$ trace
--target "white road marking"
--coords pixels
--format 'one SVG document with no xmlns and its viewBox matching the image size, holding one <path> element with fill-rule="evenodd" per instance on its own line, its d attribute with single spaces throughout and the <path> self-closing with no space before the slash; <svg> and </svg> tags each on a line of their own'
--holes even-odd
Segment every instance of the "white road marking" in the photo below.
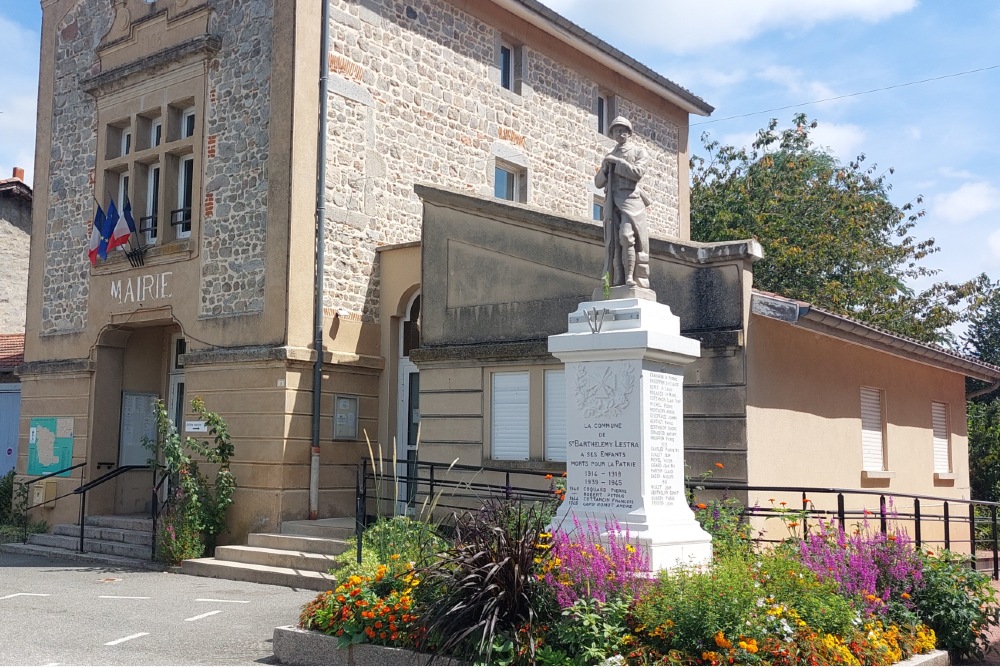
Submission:
<svg viewBox="0 0 1000 667">
<path fill-rule="evenodd" d="M 188 622 L 193 621 L 199 620 L 216 614 L 222 613 L 221 610 L 216 610 L 209 612 L 185 619 L 184 620 Z"/>
<path fill-rule="evenodd" d="M 101 599 L 127 599 L 146 600 L 151 598 L 147 596 L 113 596 L 103 595 L 98 597 Z"/>
<path fill-rule="evenodd" d="M 26 593 L 14 593 L 16 594 L 11 594 L 0 598 L 2 600 L 8 599 L 20 596 L 33 596 L 44 597 L 52 595 L 50 594 Z"/>
<path fill-rule="evenodd" d="M 141 632 L 120 639 L 105 643 L 106 646 L 111 646 L 119 644 L 144 636 L 149 635 L 149 633 L 145 632 Z"/>
<path fill-rule="evenodd" d="M 203 599 L 199 598 L 194 601 L 201 602 L 228 603 L 248 604 L 250 601 L 233 600 L 213 599 Z"/>
</svg>

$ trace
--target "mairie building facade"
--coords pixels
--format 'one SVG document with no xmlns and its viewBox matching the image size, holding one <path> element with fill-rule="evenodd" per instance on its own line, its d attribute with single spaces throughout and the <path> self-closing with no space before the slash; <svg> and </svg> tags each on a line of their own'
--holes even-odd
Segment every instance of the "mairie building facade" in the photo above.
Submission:
<svg viewBox="0 0 1000 667">
<path fill-rule="evenodd" d="M 447 252 L 429 263 L 420 246 L 425 205 L 418 186 L 457 191 L 484 201 L 507 200 L 514 209 L 538 209 L 598 233 L 604 194 L 593 187 L 594 171 L 614 142 L 606 136 L 611 117 L 628 116 L 655 166 L 643 183 L 657 203 L 648 211 L 652 236 L 681 244 L 689 239 L 687 126 L 690 114 L 708 115 L 710 105 L 532 0 L 331 0 L 325 32 L 321 0 L 44 0 L 33 212 L 18 473 L 32 475 L 29 445 L 44 446 L 47 466 L 86 464 L 58 480 L 59 495 L 124 465 L 143 465 L 149 457 L 142 439 L 152 437 L 151 402 L 162 399 L 182 435 L 202 436 L 189 400 L 196 395 L 227 420 L 237 449 L 232 468 L 238 483 L 229 540 L 292 519 L 353 514 L 356 464 L 373 450 L 413 457 L 421 394 L 419 369 L 409 353 L 421 347 L 421 274 L 448 273 Z M 150 471 L 132 470 L 89 492 L 87 513 L 132 514 L 149 510 Z M 114 200 L 119 210 L 128 202 L 137 227 L 129 256 L 120 248 L 92 265 L 87 254 L 95 210 Z M 429 424 L 428 442 L 462 444 L 463 462 L 496 458 L 468 413 L 482 416 L 483 400 L 469 397 L 454 419 Z M 507 267 L 490 288 L 529 298 L 541 285 Z M 72 495 L 36 512 L 51 523 L 75 520 L 79 503 Z M 313 408 L 318 334 L 323 344 L 318 412 Z M 597 284 L 600 266 L 580 265 L 574 271 Z M 486 232 L 469 247 L 500 244 Z M 45 425 L 55 425 L 56 438 L 38 439 Z M 321 236 L 323 271 L 317 271 L 317 241 Z M 736 259 L 732 271 L 744 271 L 751 260 Z"/>
</svg>

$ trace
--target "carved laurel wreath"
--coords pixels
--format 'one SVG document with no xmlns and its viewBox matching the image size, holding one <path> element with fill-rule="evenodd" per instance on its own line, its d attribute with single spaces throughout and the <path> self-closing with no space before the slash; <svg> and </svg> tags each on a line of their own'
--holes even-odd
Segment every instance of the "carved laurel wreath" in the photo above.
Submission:
<svg viewBox="0 0 1000 667">
<path fill-rule="evenodd" d="M 626 366 L 617 372 L 609 366 L 590 366 L 581 365 L 577 367 L 576 382 L 576 394 L 577 406 L 586 418 L 619 417 L 629 404 L 630 397 L 635 385 L 635 377 L 632 367 Z"/>
</svg>

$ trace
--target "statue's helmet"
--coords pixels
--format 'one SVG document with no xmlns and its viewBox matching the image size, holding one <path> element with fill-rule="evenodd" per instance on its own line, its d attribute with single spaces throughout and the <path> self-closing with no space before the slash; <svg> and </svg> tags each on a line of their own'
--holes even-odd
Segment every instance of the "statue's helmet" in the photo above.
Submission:
<svg viewBox="0 0 1000 667">
<path fill-rule="evenodd" d="M 609 128 L 610 131 L 616 126 L 622 126 L 626 128 L 630 133 L 634 134 L 633 128 L 631 123 L 628 119 L 623 116 L 617 116 L 612 122 Z"/>
</svg>

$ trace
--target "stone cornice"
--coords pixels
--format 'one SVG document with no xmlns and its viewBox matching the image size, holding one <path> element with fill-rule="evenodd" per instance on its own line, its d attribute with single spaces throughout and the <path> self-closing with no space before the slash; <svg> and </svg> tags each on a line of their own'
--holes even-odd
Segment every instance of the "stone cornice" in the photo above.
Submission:
<svg viewBox="0 0 1000 667">
<path fill-rule="evenodd" d="M 147 76 L 156 70 L 186 60 L 211 57 L 221 49 L 222 39 L 216 35 L 202 35 L 121 66 L 81 80 L 81 87 L 92 95 L 109 93 L 126 84 L 133 78 L 139 76 Z"/>
</svg>

